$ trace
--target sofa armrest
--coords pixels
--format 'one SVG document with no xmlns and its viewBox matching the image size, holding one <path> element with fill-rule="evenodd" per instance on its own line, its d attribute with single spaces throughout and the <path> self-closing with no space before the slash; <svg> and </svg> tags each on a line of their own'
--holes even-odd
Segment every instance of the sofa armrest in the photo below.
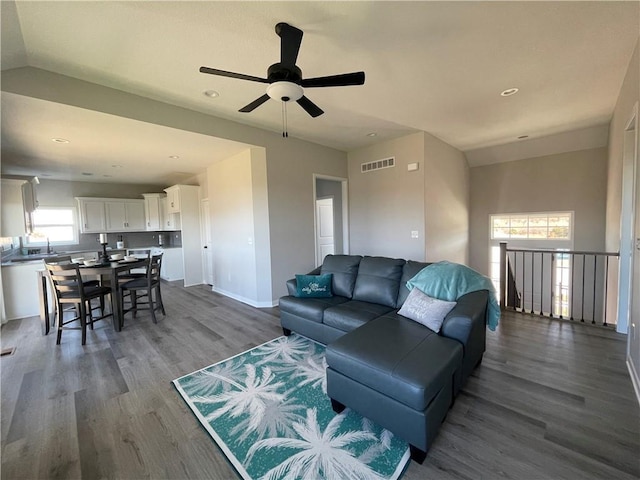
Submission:
<svg viewBox="0 0 640 480">
<path fill-rule="evenodd" d="M 296 295 L 297 289 L 297 282 L 295 278 L 287 280 L 286 284 L 287 290 L 289 295 L 294 296 Z M 321 267 L 318 267 L 311 271 L 312 272 L 307 273 L 307 275 L 319 275 L 321 271 Z"/>
<path fill-rule="evenodd" d="M 445 318 L 441 330 L 443 336 L 457 340 L 462 343 L 466 351 L 474 337 L 481 337 L 484 341 L 484 334 L 486 322 L 486 314 L 489 292 L 486 290 L 471 292 L 458 298 L 456 305 Z"/>
<path fill-rule="evenodd" d="M 297 282 L 295 278 L 287 280 L 286 285 L 288 293 L 291 296 L 295 296 L 297 291 Z"/>
</svg>

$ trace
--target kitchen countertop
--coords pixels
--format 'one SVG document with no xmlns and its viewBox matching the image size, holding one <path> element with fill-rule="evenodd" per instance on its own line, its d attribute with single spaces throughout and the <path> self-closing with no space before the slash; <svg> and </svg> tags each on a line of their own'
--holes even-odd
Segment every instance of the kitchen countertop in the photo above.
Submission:
<svg viewBox="0 0 640 480">
<path fill-rule="evenodd" d="M 101 254 L 101 251 L 97 249 L 84 250 L 78 250 L 56 251 L 50 254 L 42 253 L 27 255 L 12 255 L 7 258 L 2 260 L 1 266 L 4 267 L 21 265 L 39 263 L 45 258 L 68 255 L 73 257 L 85 253 L 96 253 Z M 164 249 L 183 248 L 180 246 L 166 246 L 151 246 L 129 247 L 133 249 Z M 107 252 L 111 254 L 116 253 L 126 253 L 126 249 L 119 249 L 107 248 Z"/>
</svg>

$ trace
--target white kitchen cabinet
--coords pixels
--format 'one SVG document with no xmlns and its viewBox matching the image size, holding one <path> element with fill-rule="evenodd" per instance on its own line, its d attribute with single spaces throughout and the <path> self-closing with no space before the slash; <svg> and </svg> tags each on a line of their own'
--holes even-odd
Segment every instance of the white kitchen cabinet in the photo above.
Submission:
<svg viewBox="0 0 640 480">
<path fill-rule="evenodd" d="M 182 251 L 184 274 L 184 286 L 203 284 L 203 276 L 202 242 L 200 224 L 200 187 L 191 185 L 175 185 L 166 189 L 167 195 L 167 211 L 170 213 L 174 212 L 174 216 L 179 217 L 182 242 Z M 175 213 L 177 204 L 179 213 Z M 170 202 L 174 202 L 172 208 Z"/>
<path fill-rule="evenodd" d="M 145 221 L 146 231 L 158 231 L 164 229 L 163 220 L 161 213 L 161 203 L 164 201 L 165 195 L 160 193 L 152 193 L 148 194 L 143 194 L 144 199 Z"/>
<path fill-rule="evenodd" d="M 27 263 L 17 264 L 1 267 L 2 284 L 5 312 L 8 320 L 30 317 L 39 315 L 40 306 L 38 288 L 38 276 L 37 271 L 44 268 L 43 262 L 29 262 Z"/>
<path fill-rule="evenodd" d="M 184 279 L 184 273 L 183 250 L 182 248 L 167 248 L 163 249 L 163 253 L 161 271 L 161 278 L 169 281 L 180 280 Z"/>
<path fill-rule="evenodd" d="M 172 214 L 177 214 L 181 213 L 181 195 L 182 187 L 186 187 L 183 185 L 175 185 L 164 190 L 167 194 L 167 213 Z"/>
<path fill-rule="evenodd" d="M 80 233 L 102 233 L 106 231 L 106 223 L 105 204 L 104 199 L 98 199 L 83 197 L 77 197 L 80 215 Z"/>
<path fill-rule="evenodd" d="M 161 229 L 167 231 L 173 231 L 180 230 L 181 225 L 180 218 L 180 214 L 172 213 L 168 213 L 168 201 L 167 197 L 163 197 L 160 202 L 160 212 L 162 227 Z"/>
<path fill-rule="evenodd" d="M 14 237 L 23 236 L 27 231 L 25 223 L 25 214 L 23 206 L 23 200 L 21 187 L 25 180 L 2 179 L 1 184 L 1 201 L 0 205 L 1 209 L 1 228 L 0 236 L 5 237 Z"/>
<path fill-rule="evenodd" d="M 145 225 L 144 200 L 111 200 L 105 201 L 106 223 L 106 232 L 146 231 Z"/>
</svg>

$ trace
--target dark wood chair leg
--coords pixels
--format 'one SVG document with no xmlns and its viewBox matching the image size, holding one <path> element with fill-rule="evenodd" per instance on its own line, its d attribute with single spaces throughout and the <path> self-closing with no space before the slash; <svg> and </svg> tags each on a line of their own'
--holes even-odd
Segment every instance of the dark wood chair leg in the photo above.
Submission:
<svg viewBox="0 0 640 480">
<path fill-rule="evenodd" d="M 57 311 L 58 322 L 57 329 L 57 336 L 56 343 L 58 346 L 61 342 L 62 329 L 64 312 L 61 304 L 59 303 L 58 302 L 56 307 Z"/>
<path fill-rule="evenodd" d="M 165 310 L 163 303 L 161 293 L 160 286 L 158 283 L 157 290 L 157 301 L 160 307 L 161 311 L 163 315 L 166 315 Z"/>
<path fill-rule="evenodd" d="M 411 459 L 419 464 L 423 464 L 424 461 L 426 457 L 426 452 L 413 445 L 410 445 L 410 453 Z"/>
<path fill-rule="evenodd" d="M 155 309 L 157 308 L 154 304 L 153 297 L 152 293 L 153 289 L 151 289 L 147 292 L 148 294 L 148 299 L 149 307 L 153 323 L 157 325 L 157 320 L 155 314 Z"/>
<path fill-rule="evenodd" d="M 337 401 L 338 400 L 331 399 L 331 403 L 333 411 L 338 414 L 342 412 L 346 407 L 345 405 Z"/>
<path fill-rule="evenodd" d="M 86 343 L 86 317 L 87 313 L 84 308 L 86 308 L 84 304 L 80 304 L 80 319 L 82 335 L 82 345 L 84 346 Z"/>
<path fill-rule="evenodd" d="M 289 329 L 282 327 L 283 332 L 284 336 L 288 336 L 287 337 L 291 335 L 292 333 L 293 332 Z"/>
</svg>

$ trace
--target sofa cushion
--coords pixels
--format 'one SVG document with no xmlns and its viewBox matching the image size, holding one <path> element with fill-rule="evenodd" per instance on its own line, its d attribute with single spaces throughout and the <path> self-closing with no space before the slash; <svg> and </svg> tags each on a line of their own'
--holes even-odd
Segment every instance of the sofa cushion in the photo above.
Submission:
<svg viewBox="0 0 640 480">
<path fill-rule="evenodd" d="M 321 274 L 333 273 L 332 289 L 334 295 L 350 298 L 352 297 L 358 271 L 358 267 L 362 259 L 359 255 L 355 256 L 347 255 L 327 255 L 324 260 L 321 269 Z"/>
<path fill-rule="evenodd" d="M 296 274 L 296 297 L 305 298 L 320 298 L 333 296 L 332 289 L 332 274 L 316 275 L 304 275 Z"/>
<path fill-rule="evenodd" d="M 407 282 L 414 277 L 417 273 L 430 264 L 431 263 L 420 262 L 409 260 L 405 263 L 403 268 L 402 277 L 401 277 L 398 295 L 396 306 L 396 308 L 400 308 L 404 303 L 410 292 L 410 291 L 406 286 Z"/>
<path fill-rule="evenodd" d="M 398 314 L 415 321 L 438 333 L 447 314 L 455 307 L 456 303 L 437 299 L 429 296 L 417 288 L 413 288 L 402 307 L 398 312 Z"/>
<path fill-rule="evenodd" d="M 328 366 L 340 373 L 364 385 L 396 400 L 416 410 L 423 411 L 443 387 L 450 384 L 456 371 L 461 368 L 463 352 L 459 342 L 438 335 L 422 325 L 401 317 L 384 316 L 375 319 L 353 332 L 346 334 L 327 346 L 326 357 Z"/>
<path fill-rule="evenodd" d="M 384 305 L 393 308 L 395 307 L 405 259 L 395 259 L 383 257 L 364 257 L 360 263 L 352 298 L 356 300 Z"/>
<path fill-rule="evenodd" d="M 279 303 L 280 310 L 284 311 L 303 318 L 320 323 L 322 323 L 324 311 L 328 308 L 335 306 L 348 301 L 345 297 L 336 296 L 323 298 L 300 298 L 293 296 L 285 296 L 280 298 Z"/>
<path fill-rule="evenodd" d="M 390 308 L 382 305 L 354 300 L 351 300 L 339 305 L 328 308 L 324 313 L 323 323 L 338 329 L 348 332 L 355 329 L 368 322 L 393 310 Z"/>
</svg>

